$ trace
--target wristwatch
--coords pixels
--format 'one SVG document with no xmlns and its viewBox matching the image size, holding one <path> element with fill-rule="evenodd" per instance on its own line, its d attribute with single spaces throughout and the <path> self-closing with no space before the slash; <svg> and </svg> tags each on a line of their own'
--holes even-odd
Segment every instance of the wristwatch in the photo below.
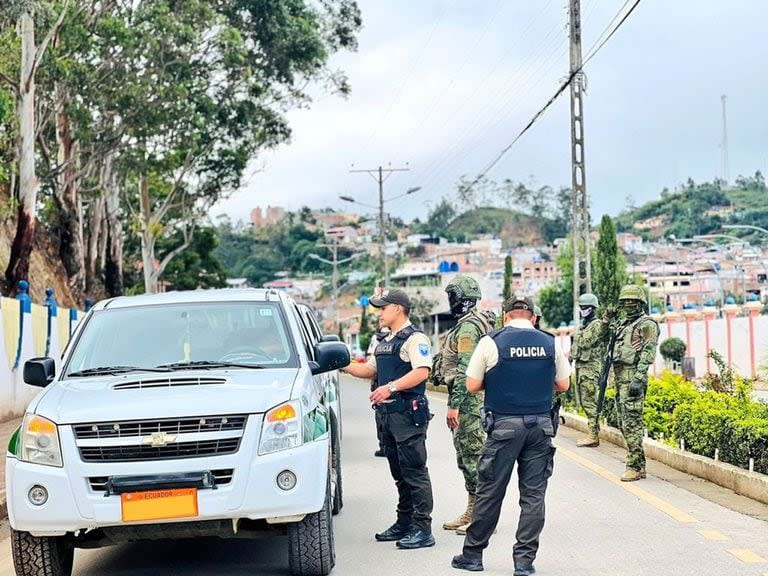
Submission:
<svg viewBox="0 0 768 576">
<path fill-rule="evenodd" d="M 399 392 L 398 391 L 397 387 L 394 382 L 389 382 L 387 385 L 388 390 L 393 394 L 397 392 Z"/>
</svg>

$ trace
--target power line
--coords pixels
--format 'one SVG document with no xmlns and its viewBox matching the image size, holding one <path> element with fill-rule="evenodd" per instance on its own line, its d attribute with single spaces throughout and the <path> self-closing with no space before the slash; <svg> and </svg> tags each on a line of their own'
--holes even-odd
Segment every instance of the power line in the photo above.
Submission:
<svg viewBox="0 0 768 576">
<path fill-rule="evenodd" d="M 582 64 L 576 69 L 571 71 L 567 79 L 561 84 L 553 95 L 545 104 L 532 118 L 511 142 L 510 144 L 500 151 L 497 155 L 478 175 L 465 189 L 470 189 L 476 185 L 502 158 L 539 119 L 561 94 L 566 90 L 588 62 L 592 59 L 623 24 L 639 4 L 641 0 L 633 0 L 633 3 L 627 12 L 618 22 L 609 33 L 604 32 L 596 43 L 583 60 Z M 621 9 L 623 9 L 632 0 L 628 0 Z"/>
</svg>

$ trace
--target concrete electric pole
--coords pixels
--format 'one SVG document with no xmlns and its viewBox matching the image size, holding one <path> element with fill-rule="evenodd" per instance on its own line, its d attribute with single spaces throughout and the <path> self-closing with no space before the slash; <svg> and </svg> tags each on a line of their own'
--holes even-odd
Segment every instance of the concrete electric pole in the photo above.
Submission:
<svg viewBox="0 0 768 576">
<path fill-rule="evenodd" d="M 573 249 L 573 312 L 574 324 L 578 330 L 579 319 L 578 298 L 582 293 L 591 292 L 590 229 L 589 202 L 586 188 L 583 119 L 583 96 L 585 85 L 583 72 L 581 71 L 582 61 L 580 0 L 570 0 L 569 16 L 570 28 L 570 72 L 573 76 L 570 86 L 572 158 L 572 227 Z"/>
<path fill-rule="evenodd" d="M 395 172 L 403 172 L 411 170 L 407 166 L 403 168 L 384 168 L 380 166 L 376 169 L 353 169 L 349 172 L 356 173 L 368 173 L 378 182 L 379 202 L 378 208 L 379 210 L 378 219 L 380 240 L 379 249 L 380 255 L 383 265 L 383 286 L 388 288 L 389 284 L 388 261 L 386 253 L 386 232 L 384 208 L 383 184 L 390 175 Z"/>
<path fill-rule="evenodd" d="M 727 128 L 727 118 L 726 107 L 727 95 L 721 95 L 722 111 L 722 130 L 721 153 L 721 171 L 722 169 L 721 178 L 727 184 L 729 180 L 729 164 L 728 151 Z"/>
</svg>

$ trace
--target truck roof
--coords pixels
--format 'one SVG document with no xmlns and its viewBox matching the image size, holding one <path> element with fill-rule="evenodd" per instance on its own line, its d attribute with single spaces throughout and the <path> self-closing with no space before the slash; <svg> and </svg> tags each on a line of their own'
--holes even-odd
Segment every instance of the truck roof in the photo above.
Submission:
<svg viewBox="0 0 768 576">
<path fill-rule="evenodd" d="M 282 301 L 285 297 L 275 290 L 261 289 L 211 289 L 207 290 L 173 291 L 162 293 L 131 296 L 124 296 L 103 300 L 94 305 L 95 310 L 171 304 L 238 301 L 255 301 L 259 302 L 272 301 Z"/>
</svg>

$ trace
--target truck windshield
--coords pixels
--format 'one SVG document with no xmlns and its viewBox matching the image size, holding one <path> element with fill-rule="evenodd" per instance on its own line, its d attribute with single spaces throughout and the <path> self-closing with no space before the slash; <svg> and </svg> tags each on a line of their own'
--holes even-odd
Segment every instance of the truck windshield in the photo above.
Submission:
<svg viewBox="0 0 768 576">
<path fill-rule="evenodd" d="M 103 367 L 124 366 L 153 368 L 165 366 L 171 369 L 229 365 L 233 367 L 296 367 L 295 353 L 283 317 L 276 303 L 262 302 L 231 302 L 221 303 L 199 302 L 185 304 L 142 306 L 101 310 L 93 314 L 78 339 L 66 369 L 66 375 L 91 370 L 96 374 L 104 372 L 96 369 Z"/>
</svg>

